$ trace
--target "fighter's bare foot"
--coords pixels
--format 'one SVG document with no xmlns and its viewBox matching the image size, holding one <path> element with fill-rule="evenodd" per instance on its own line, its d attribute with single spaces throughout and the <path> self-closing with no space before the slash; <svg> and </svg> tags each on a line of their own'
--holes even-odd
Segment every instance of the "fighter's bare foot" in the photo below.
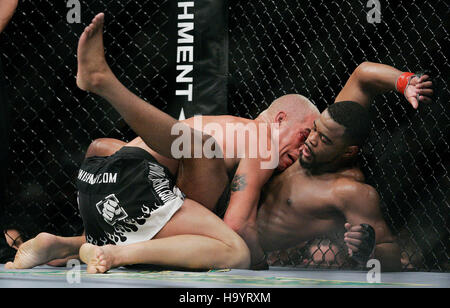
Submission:
<svg viewBox="0 0 450 308">
<path fill-rule="evenodd" d="M 40 233 L 34 238 L 22 244 L 18 250 L 15 257 L 14 262 L 8 262 L 5 266 L 6 269 L 23 269 L 32 268 L 36 266 L 44 264 L 55 258 L 54 257 L 55 250 L 53 249 L 58 243 L 57 237 L 51 234 L 45 233 Z"/>
<path fill-rule="evenodd" d="M 79 254 L 80 258 L 83 262 L 87 264 L 87 271 L 89 274 L 104 273 L 113 267 L 114 256 L 111 252 L 110 245 L 103 246 L 101 247 L 93 245 L 89 243 L 86 243 L 81 246 Z"/>
<path fill-rule="evenodd" d="M 113 76 L 112 72 L 109 67 L 105 59 L 103 40 L 104 13 L 100 13 L 95 16 L 90 25 L 86 27 L 79 40 L 77 52 L 78 69 L 77 74 L 77 84 L 80 89 L 96 93 L 107 78 Z"/>
</svg>

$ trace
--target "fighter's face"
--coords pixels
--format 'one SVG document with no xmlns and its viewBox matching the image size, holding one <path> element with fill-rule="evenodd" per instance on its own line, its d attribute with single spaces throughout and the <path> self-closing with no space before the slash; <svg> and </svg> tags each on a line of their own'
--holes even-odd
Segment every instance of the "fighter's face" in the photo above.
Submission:
<svg viewBox="0 0 450 308">
<path fill-rule="evenodd" d="M 301 149 L 299 162 L 305 168 L 312 169 L 335 162 L 338 159 L 344 154 L 346 147 L 343 136 L 345 131 L 344 127 L 334 121 L 330 116 L 327 110 L 325 110 L 318 119 L 314 121 L 312 130 Z"/>
<path fill-rule="evenodd" d="M 311 130 L 312 125 L 314 121 L 314 118 L 311 118 L 306 121 L 302 123 L 297 123 L 293 124 L 288 127 L 280 127 L 279 142 L 279 163 L 277 169 L 279 171 L 281 171 L 292 165 L 299 158 L 301 150 Z"/>
</svg>

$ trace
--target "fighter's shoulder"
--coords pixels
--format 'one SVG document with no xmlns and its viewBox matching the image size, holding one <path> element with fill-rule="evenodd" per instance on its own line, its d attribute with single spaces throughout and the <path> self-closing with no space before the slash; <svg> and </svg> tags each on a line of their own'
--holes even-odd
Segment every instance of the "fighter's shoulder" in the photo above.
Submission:
<svg viewBox="0 0 450 308">
<path fill-rule="evenodd" d="M 352 179 L 359 182 L 364 183 L 365 179 L 363 172 L 358 168 L 356 167 L 354 168 L 350 168 L 339 172 L 339 175 L 345 177 Z"/>
<path fill-rule="evenodd" d="M 366 204 L 377 204 L 379 197 L 378 193 L 375 188 L 367 184 L 348 177 L 340 177 L 334 181 L 332 190 L 334 199 L 336 200 L 336 204 L 342 206 L 350 206 L 353 204 L 358 204 L 362 202 Z"/>
</svg>

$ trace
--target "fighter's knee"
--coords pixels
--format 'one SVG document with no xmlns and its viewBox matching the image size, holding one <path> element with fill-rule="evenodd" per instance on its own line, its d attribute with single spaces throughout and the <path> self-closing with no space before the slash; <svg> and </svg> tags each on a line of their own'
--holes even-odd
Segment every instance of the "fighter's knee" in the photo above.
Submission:
<svg viewBox="0 0 450 308">
<path fill-rule="evenodd" d="M 125 142 L 116 139 L 108 138 L 99 138 L 92 141 L 87 150 L 85 156 L 86 158 L 94 156 L 109 156 L 113 154 L 126 144 Z"/>
<path fill-rule="evenodd" d="M 102 156 L 101 153 L 102 143 L 104 142 L 104 138 L 100 138 L 92 141 L 87 150 L 85 156 L 86 158 L 96 156 Z"/>
</svg>

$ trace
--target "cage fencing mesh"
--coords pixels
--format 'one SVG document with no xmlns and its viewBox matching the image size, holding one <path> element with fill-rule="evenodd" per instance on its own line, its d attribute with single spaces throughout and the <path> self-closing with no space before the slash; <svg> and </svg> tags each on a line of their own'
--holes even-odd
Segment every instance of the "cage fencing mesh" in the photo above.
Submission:
<svg viewBox="0 0 450 308">
<path fill-rule="evenodd" d="M 417 1 L 381 2 L 381 23 L 369 23 L 366 17 L 370 10 L 366 5 L 369 1 L 302 1 L 281 0 L 277 1 L 230 1 L 230 80 L 229 91 L 230 113 L 252 118 L 266 108 L 275 98 L 288 93 L 300 93 L 311 99 L 321 111 L 332 103 L 354 69 L 364 61 L 381 62 L 405 71 L 429 71 L 435 80 L 435 90 L 440 92 L 432 105 L 422 105 L 417 112 L 397 93 L 389 93 L 376 98 L 371 108 L 372 128 L 370 138 L 361 155 L 361 166 L 368 183 L 374 186 L 381 195 L 384 218 L 401 244 L 403 269 L 449 270 L 449 175 L 448 170 L 449 134 L 448 81 L 449 65 L 446 51 L 449 45 L 448 27 L 449 3 L 444 1 L 425 2 Z M 355 267 L 346 257 L 342 236 L 337 235 L 332 238 L 315 239 L 304 245 L 272 254 L 270 258 L 272 264 L 333 268 Z"/>
<path fill-rule="evenodd" d="M 322 110 L 333 101 L 356 66 L 363 61 L 381 62 L 405 71 L 427 70 L 440 85 L 434 88 L 439 92 L 433 104 L 423 105 L 415 112 L 399 94 L 391 93 L 377 97 L 371 108 L 372 130 L 369 141 L 361 155 L 362 168 L 367 182 L 375 187 L 381 195 L 383 214 L 402 250 L 402 262 L 405 270 L 428 270 L 449 271 L 449 180 L 448 165 L 449 91 L 447 78 L 450 68 L 446 51 L 449 47 L 448 22 L 450 5 L 445 1 L 381 1 L 381 23 L 367 23 L 367 1 L 296 1 L 292 0 L 236 1 L 229 0 L 229 114 L 254 118 L 276 98 L 287 93 L 300 93 L 308 97 Z M 20 229 L 26 239 L 45 231 L 68 237 L 82 232 L 82 224 L 76 204 L 75 177 L 89 143 L 96 138 L 107 137 L 130 140 L 135 136 L 116 112 L 103 100 L 77 89 L 75 84 L 77 39 L 96 12 L 104 11 L 107 17 L 105 39 L 107 59 L 117 76 L 130 90 L 165 111 L 169 95 L 167 50 L 170 38 L 165 35 L 170 13 L 170 1 L 81 1 L 81 24 L 68 24 L 66 18 L 68 9 L 65 1 L 21 1 L 11 23 L 0 37 L 1 53 L 13 108 L 7 210 L 5 220 L 8 227 Z M 319 268 L 351 268 L 355 266 L 348 258 L 339 234 L 331 238 L 320 238 L 287 250 L 272 253 L 269 258 L 271 264 Z"/>
</svg>

